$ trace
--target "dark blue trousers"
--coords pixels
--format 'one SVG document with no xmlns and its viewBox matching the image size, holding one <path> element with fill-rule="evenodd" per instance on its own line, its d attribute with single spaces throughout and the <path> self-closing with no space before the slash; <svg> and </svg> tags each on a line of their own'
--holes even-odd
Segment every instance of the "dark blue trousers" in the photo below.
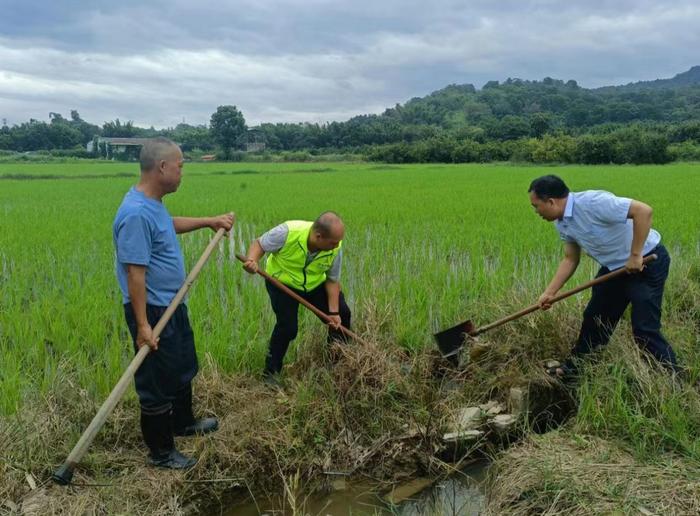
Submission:
<svg viewBox="0 0 700 516">
<path fill-rule="evenodd" d="M 677 369 L 676 357 L 673 350 L 661 332 L 661 312 L 663 292 L 670 265 L 670 256 L 663 245 L 659 245 L 652 252 L 659 257 L 647 265 L 641 273 L 621 276 L 593 287 L 592 296 L 584 312 L 584 317 L 578 340 L 572 352 L 572 356 L 581 356 L 589 353 L 598 347 L 607 344 L 611 335 L 627 307 L 631 303 L 631 322 L 636 343 L 663 364 L 673 370 Z M 610 272 L 608 268 L 602 267 L 596 276 Z"/>
<path fill-rule="evenodd" d="M 299 303 L 268 281 L 265 282 L 273 310 L 276 316 L 276 323 L 270 339 L 264 373 L 269 374 L 276 374 L 282 370 L 283 360 L 291 341 L 296 338 L 298 330 L 298 313 Z M 328 312 L 328 299 L 325 286 L 322 284 L 310 292 L 304 292 L 292 289 L 296 293 L 324 313 Z M 339 311 L 342 325 L 350 330 L 351 312 L 345 300 L 344 295 L 341 291 L 339 298 Z M 328 342 L 336 341 L 345 342 L 345 335 L 339 330 L 335 330 L 329 327 L 328 332 Z"/>
<path fill-rule="evenodd" d="M 170 412 L 178 398 L 189 395 L 191 398 L 190 383 L 198 371 L 198 365 L 193 332 L 189 322 L 187 306 L 181 303 L 161 332 L 157 351 L 150 352 L 135 374 L 135 385 L 142 411 L 149 415 L 158 415 Z M 124 307 L 126 321 L 133 341 L 134 351 L 139 352 L 136 345 L 137 327 L 131 304 L 127 303 Z M 168 307 L 147 305 L 146 309 L 148 322 L 153 329 Z"/>
</svg>

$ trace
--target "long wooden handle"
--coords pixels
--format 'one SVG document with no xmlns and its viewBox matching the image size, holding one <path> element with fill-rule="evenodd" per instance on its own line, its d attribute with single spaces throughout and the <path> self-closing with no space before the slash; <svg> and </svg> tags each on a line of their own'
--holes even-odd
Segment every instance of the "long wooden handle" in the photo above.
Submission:
<svg viewBox="0 0 700 516">
<path fill-rule="evenodd" d="M 275 278 L 270 275 L 266 272 L 258 268 L 257 273 L 264 278 L 291 297 L 303 305 L 324 321 L 330 324 L 332 321 L 328 315 L 300 296 L 288 287 Z M 344 334 L 365 345 L 369 345 L 365 341 L 356 334 L 344 326 L 340 325 L 339 328 Z M 247 258 L 237 253 L 236 258 L 243 263 L 247 262 Z"/>
<path fill-rule="evenodd" d="M 151 350 L 150 346 L 144 345 L 140 349 L 129 365 L 80 438 L 61 467 L 51 476 L 57 483 L 65 485 L 71 482 L 73 471 L 82 458 L 109 415 L 123 396 L 135 373 Z M 185 296 L 218 243 L 225 234 L 225 229 L 219 229 L 185 280 L 183 284 L 153 329 L 153 338 L 156 339 L 160 334 Z"/>
<path fill-rule="evenodd" d="M 596 278 L 577 287 L 560 294 L 552 298 L 550 303 L 555 303 L 596 285 L 627 273 L 626 269 L 621 268 Z M 540 304 L 534 304 L 520 311 L 498 320 L 494 322 L 476 329 L 469 335 L 475 336 L 492 329 L 522 317 L 540 309 Z M 643 263 L 646 264 L 658 258 L 656 254 L 651 254 L 644 258 Z"/>
</svg>

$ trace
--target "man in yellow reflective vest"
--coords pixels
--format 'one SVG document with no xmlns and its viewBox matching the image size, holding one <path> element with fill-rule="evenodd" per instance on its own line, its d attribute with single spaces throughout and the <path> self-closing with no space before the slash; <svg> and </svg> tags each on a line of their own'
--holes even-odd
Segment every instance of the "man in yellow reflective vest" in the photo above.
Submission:
<svg viewBox="0 0 700 516">
<path fill-rule="evenodd" d="M 287 221 L 271 229 L 252 243 L 243 266 L 246 271 L 252 274 L 257 273 L 259 261 L 265 253 L 269 253 L 265 268 L 266 272 L 294 290 L 299 295 L 330 316 L 333 322 L 329 326 L 328 341 L 339 340 L 344 342 L 344 334 L 337 328 L 341 325 L 350 328 L 351 313 L 341 291 L 340 278 L 342 259 L 342 241 L 344 234 L 344 224 L 336 213 L 328 211 L 321 214 L 314 222 L 294 220 Z M 266 286 L 276 318 L 276 324 L 271 335 L 264 373 L 265 382 L 274 386 L 280 386 L 278 378 L 289 343 L 296 337 L 298 330 L 298 302 L 267 281 Z"/>
</svg>

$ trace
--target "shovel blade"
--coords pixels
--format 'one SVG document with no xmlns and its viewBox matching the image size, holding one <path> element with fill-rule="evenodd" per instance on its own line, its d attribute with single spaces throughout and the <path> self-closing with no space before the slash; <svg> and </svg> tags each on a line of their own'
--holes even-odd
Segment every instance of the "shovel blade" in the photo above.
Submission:
<svg viewBox="0 0 700 516">
<path fill-rule="evenodd" d="M 467 320 L 452 327 L 434 334 L 434 338 L 443 357 L 448 358 L 457 354 L 465 343 L 470 334 L 475 328 L 471 320 Z"/>
</svg>

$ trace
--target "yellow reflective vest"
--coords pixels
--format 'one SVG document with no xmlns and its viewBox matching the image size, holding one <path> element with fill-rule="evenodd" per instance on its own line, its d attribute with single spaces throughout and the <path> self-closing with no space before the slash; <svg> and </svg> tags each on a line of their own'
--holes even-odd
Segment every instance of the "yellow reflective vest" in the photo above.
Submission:
<svg viewBox="0 0 700 516">
<path fill-rule="evenodd" d="M 279 251 L 269 254 L 266 263 L 266 272 L 288 286 L 307 293 L 326 281 L 326 271 L 330 269 L 342 245 L 342 240 L 336 249 L 327 251 L 321 250 L 307 265 L 306 261 L 308 252 L 308 239 L 313 222 L 305 221 L 287 221 L 285 223 L 289 230 L 285 244 Z"/>
</svg>

